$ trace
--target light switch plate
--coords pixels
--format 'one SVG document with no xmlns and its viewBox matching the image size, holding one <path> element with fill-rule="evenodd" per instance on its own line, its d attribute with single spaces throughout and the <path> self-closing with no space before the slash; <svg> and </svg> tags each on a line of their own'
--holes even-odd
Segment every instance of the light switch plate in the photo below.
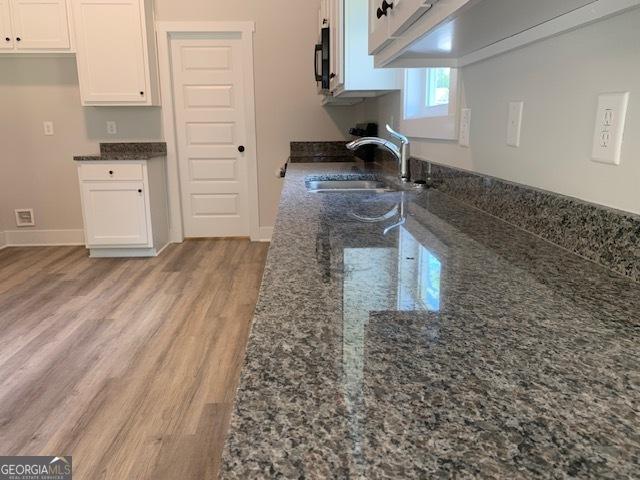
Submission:
<svg viewBox="0 0 640 480">
<path fill-rule="evenodd" d="M 520 145 L 522 120 L 524 103 L 522 102 L 509 102 L 507 133 L 507 145 L 514 147 L 519 147 Z"/>
<path fill-rule="evenodd" d="M 459 143 L 461 146 L 468 147 L 470 146 L 470 131 L 471 113 L 471 109 L 465 108 L 461 110 L 460 120 Z"/>
<path fill-rule="evenodd" d="M 54 125 L 52 121 L 44 121 L 43 124 L 44 135 L 46 136 L 50 136 L 54 135 Z"/>
<path fill-rule="evenodd" d="M 592 160 L 597 162 L 618 165 L 620 165 L 622 144 L 629 98 L 629 92 L 619 93 L 603 94 L 599 96 L 598 107 L 596 117 L 592 153 Z"/>
</svg>

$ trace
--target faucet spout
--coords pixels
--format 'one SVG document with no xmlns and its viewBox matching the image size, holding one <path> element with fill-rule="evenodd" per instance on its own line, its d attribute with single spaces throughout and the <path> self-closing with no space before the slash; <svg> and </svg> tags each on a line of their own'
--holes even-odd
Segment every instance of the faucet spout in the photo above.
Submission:
<svg viewBox="0 0 640 480">
<path fill-rule="evenodd" d="M 381 138 L 375 137 L 363 137 L 347 144 L 346 147 L 350 150 L 356 150 L 362 146 L 367 145 L 376 145 L 386 149 L 392 153 L 399 161 L 401 154 L 400 149 L 396 145 L 389 141 Z"/>
<path fill-rule="evenodd" d="M 375 145 L 384 148 L 392 153 L 396 159 L 399 165 L 400 177 L 403 182 L 407 182 L 410 180 L 409 163 L 409 141 L 407 137 L 395 131 L 388 125 L 386 125 L 387 130 L 393 137 L 401 142 L 401 147 L 399 147 L 393 143 L 385 139 L 377 137 L 365 137 L 352 141 L 345 146 L 350 150 L 355 150 L 365 145 Z"/>
</svg>

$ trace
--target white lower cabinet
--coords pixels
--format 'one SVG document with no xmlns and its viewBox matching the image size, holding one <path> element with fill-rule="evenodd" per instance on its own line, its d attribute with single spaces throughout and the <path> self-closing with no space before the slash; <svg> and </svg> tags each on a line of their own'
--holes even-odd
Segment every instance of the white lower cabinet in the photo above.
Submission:
<svg viewBox="0 0 640 480">
<path fill-rule="evenodd" d="M 121 257 L 154 256 L 168 243 L 168 214 L 166 190 L 166 179 L 163 159 L 158 159 L 122 162 L 96 161 L 79 162 L 78 167 L 81 191 L 86 244 L 92 257 Z"/>
<path fill-rule="evenodd" d="M 144 184 L 140 182 L 82 182 L 82 195 L 84 200 L 86 241 L 88 246 L 112 245 L 138 245 L 150 247 L 149 240 L 149 217 L 147 213 L 147 209 Z"/>
</svg>

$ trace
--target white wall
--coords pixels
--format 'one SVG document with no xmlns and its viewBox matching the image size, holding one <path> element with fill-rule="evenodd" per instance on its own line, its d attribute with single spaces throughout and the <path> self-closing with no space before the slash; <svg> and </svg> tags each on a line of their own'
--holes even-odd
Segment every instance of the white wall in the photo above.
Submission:
<svg viewBox="0 0 640 480">
<path fill-rule="evenodd" d="M 36 230 L 82 230 L 82 221 L 76 167 L 72 159 L 74 155 L 97 152 L 99 140 L 149 140 L 161 138 L 160 110 L 156 108 L 81 108 L 74 57 L 56 58 L 25 58 L 0 58 L 0 103 L 3 113 L 0 117 L 0 143 L 2 147 L 0 186 L 0 220 L 6 230 L 16 230 L 13 210 L 17 208 L 35 208 Z M 108 137 L 102 133 L 106 119 L 118 121 L 119 135 Z M 44 136 L 42 123 L 46 120 L 54 121 L 55 136 Z"/>
<path fill-rule="evenodd" d="M 413 140 L 412 153 L 417 157 L 525 184 L 631 212 L 640 213 L 640 96 L 640 9 L 619 16 L 464 68 L 461 75 L 464 102 L 472 110 L 471 149 L 461 148 L 454 142 Z M 595 163 L 590 160 L 598 93 L 631 91 L 621 166 L 614 166 Z M 400 93 L 368 101 L 357 109 L 359 120 L 377 119 L 381 123 L 400 118 Z M 525 101 L 521 148 L 515 149 L 506 145 L 507 102 Z"/>
<path fill-rule="evenodd" d="M 0 103 L 3 114 L 0 118 L 0 229 L 16 230 L 12 212 L 16 208 L 35 208 L 37 230 L 80 230 L 82 224 L 77 176 L 72 156 L 97 152 L 99 141 L 138 141 L 163 139 L 160 108 L 138 107 L 81 107 L 75 61 L 74 57 L 54 58 L 12 58 L 0 56 Z M 282 182 L 274 176 L 275 168 L 287 160 L 290 140 L 339 140 L 352 122 L 354 111 L 347 109 L 326 110 L 320 106 L 311 71 L 311 52 L 317 38 L 317 17 L 319 0 L 292 2 L 284 0 L 247 0 L 232 2 L 217 0 L 156 0 L 156 17 L 160 20 L 252 20 L 256 21 L 255 46 L 255 68 L 259 178 L 260 222 L 263 227 L 273 225 Z M 55 136 L 46 138 L 41 130 L 43 120 L 54 120 Z M 118 135 L 106 136 L 105 123 L 108 119 L 118 121 Z"/>
</svg>

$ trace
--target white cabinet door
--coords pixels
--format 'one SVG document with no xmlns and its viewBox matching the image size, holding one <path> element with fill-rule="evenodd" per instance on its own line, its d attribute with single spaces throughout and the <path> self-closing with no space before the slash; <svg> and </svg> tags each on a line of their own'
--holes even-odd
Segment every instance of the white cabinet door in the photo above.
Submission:
<svg viewBox="0 0 640 480">
<path fill-rule="evenodd" d="M 385 47 L 391 42 L 391 38 L 389 36 L 389 19 L 388 15 L 382 15 L 378 19 L 378 10 L 381 8 L 382 0 L 369 0 L 369 54 L 372 55 L 377 53 Z"/>
<path fill-rule="evenodd" d="M 330 41 L 330 91 L 334 91 L 339 87 L 344 84 L 344 0 L 330 0 L 330 32 L 331 36 Z"/>
<path fill-rule="evenodd" d="M 66 0 L 12 0 L 13 31 L 15 38 L 15 45 L 18 50 L 62 50 L 70 48 L 70 41 Z"/>
<path fill-rule="evenodd" d="M 114 104 L 148 104 L 146 44 L 143 32 L 145 27 L 140 0 L 74 0 L 74 19 L 76 28 L 77 58 L 81 93 L 83 104 L 87 105 Z"/>
<path fill-rule="evenodd" d="M 428 10 L 431 8 L 432 4 L 437 2 L 437 0 L 396 0 L 393 2 L 389 1 L 388 3 L 393 3 L 393 8 L 388 9 L 389 25 L 389 36 L 394 37 L 400 35 Z"/>
<path fill-rule="evenodd" d="M 328 5 L 329 0 L 321 0 L 321 3 L 319 11 L 319 30 L 328 26 L 329 22 L 329 3 Z"/>
<path fill-rule="evenodd" d="M 149 246 L 148 211 L 145 191 L 143 182 L 82 182 L 82 192 L 85 222 L 86 240 L 88 246 L 121 246 L 125 245 L 138 246 Z"/>
<path fill-rule="evenodd" d="M 0 49 L 12 49 L 14 46 L 14 40 L 11 25 L 10 11 L 9 0 L 0 0 Z"/>
</svg>

